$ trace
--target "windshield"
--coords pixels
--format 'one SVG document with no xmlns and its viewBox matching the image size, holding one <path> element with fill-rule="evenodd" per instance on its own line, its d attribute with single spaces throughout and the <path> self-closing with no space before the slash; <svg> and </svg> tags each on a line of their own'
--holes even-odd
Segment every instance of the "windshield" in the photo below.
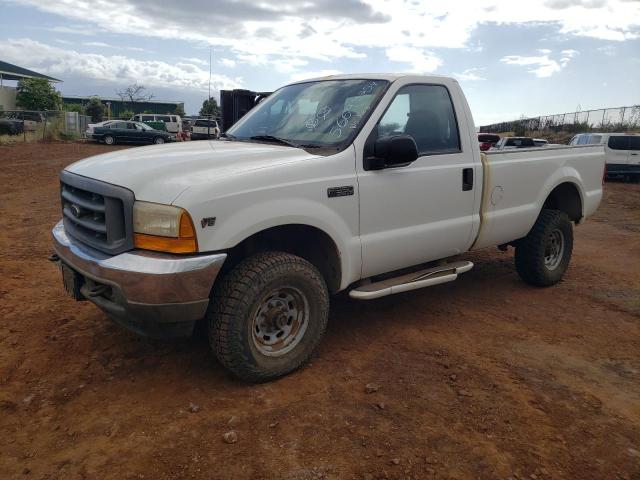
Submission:
<svg viewBox="0 0 640 480">
<path fill-rule="evenodd" d="M 150 131 L 148 130 L 153 130 L 153 128 L 146 124 L 142 123 L 136 123 L 136 124 L 141 130 Z"/>
<path fill-rule="evenodd" d="M 377 103 L 389 82 L 381 80 L 327 80 L 290 85 L 282 88 L 264 100 L 227 132 L 228 136 L 240 140 L 275 140 L 280 139 L 296 146 L 338 147 L 349 143 L 357 133 L 371 110 Z"/>
</svg>

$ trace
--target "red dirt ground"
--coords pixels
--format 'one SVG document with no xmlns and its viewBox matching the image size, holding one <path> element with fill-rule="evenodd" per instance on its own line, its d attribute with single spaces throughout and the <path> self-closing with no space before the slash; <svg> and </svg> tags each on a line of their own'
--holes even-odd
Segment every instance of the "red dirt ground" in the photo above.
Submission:
<svg viewBox="0 0 640 480">
<path fill-rule="evenodd" d="M 0 479 L 432 479 L 640 479 L 640 184 L 606 183 L 604 203 L 595 217 L 577 228 L 573 261 L 563 283 L 548 289 L 531 288 L 520 281 L 513 267 L 512 252 L 486 251 L 467 255 L 477 266 L 454 283 L 362 303 L 341 296 L 333 299 L 329 330 L 313 363 L 284 379 L 261 385 L 247 385 L 230 378 L 214 360 L 203 338 L 166 342 L 145 340 L 116 326 L 89 302 L 75 303 L 65 297 L 57 268 L 45 259 L 51 253 L 49 231 L 60 216 L 56 172 L 75 160 L 109 150 L 106 146 L 59 143 L 0 147 L 0 222 Z M 232 429 L 239 435 L 236 444 L 225 444 L 221 436 Z M 364 393 L 368 382 L 381 386 L 376 393 Z"/>
</svg>

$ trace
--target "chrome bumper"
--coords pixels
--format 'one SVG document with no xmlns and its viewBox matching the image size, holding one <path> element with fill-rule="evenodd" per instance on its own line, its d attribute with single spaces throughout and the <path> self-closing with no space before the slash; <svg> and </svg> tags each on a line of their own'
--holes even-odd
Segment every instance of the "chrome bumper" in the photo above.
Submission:
<svg viewBox="0 0 640 480">
<path fill-rule="evenodd" d="M 196 321 L 203 317 L 208 305 L 211 288 L 227 256 L 223 253 L 185 256 L 138 250 L 110 256 L 77 242 L 66 234 L 62 220 L 53 229 L 53 247 L 60 260 L 80 275 L 83 281 L 82 294 L 108 314 L 112 319 L 141 334 L 157 337 L 190 335 Z M 94 295 L 95 290 L 107 293 Z"/>
</svg>

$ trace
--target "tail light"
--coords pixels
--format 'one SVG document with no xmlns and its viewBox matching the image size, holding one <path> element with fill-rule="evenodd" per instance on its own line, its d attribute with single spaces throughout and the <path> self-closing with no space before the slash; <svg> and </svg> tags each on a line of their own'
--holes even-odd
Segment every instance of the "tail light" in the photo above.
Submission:
<svg viewBox="0 0 640 480">
<path fill-rule="evenodd" d="M 492 144 L 489 142 L 481 142 L 480 145 L 480 150 L 482 151 L 486 151 L 490 149 Z"/>
</svg>

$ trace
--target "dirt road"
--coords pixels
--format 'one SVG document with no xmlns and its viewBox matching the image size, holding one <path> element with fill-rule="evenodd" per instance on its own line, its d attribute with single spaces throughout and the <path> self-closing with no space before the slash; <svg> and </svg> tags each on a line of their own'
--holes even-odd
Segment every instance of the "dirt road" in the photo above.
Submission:
<svg viewBox="0 0 640 480">
<path fill-rule="evenodd" d="M 74 160 L 109 150 L 105 145 L 51 144 L 0 148 L 0 479 L 432 479 L 640 479 L 640 184 L 606 183 L 604 204 L 594 218 L 577 228 L 573 261 L 565 280 L 554 288 L 536 289 L 523 284 L 514 271 L 511 254 L 492 250 L 468 255 L 477 266 L 454 283 L 362 303 L 343 297 L 333 298 L 329 330 L 317 357 L 309 366 L 277 382 L 250 386 L 231 379 L 213 359 L 203 338 L 158 343 L 137 337 L 115 325 L 88 302 L 75 303 L 65 297 L 57 269 L 45 259 L 51 251 L 49 231 L 60 216 L 56 172 Z M 223 433 L 237 431 L 237 443 L 224 443 Z M 380 386 L 375 393 L 364 392 L 369 382 Z"/>
</svg>

